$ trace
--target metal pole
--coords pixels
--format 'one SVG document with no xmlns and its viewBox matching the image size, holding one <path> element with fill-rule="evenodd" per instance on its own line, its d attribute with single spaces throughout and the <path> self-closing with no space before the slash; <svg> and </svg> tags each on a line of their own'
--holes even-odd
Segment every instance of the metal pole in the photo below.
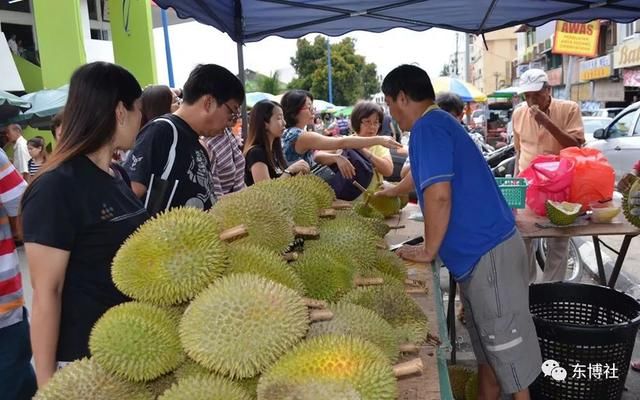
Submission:
<svg viewBox="0 0 640 400">
<path fill-rule="evenodd" d="M 467 82 L 471 82 L 470 61 L 470 34 L 465 34 L 465 79 Z"/>
<path fill-rule="evenodd" d="M 244 88 L 246 81 L 244 63 L 243 46 L 241 42 L 237 42 L 237 56 L 238 62 L 239 78 Z M 247 130 L 248 124 L 247 112 L 246 101 L 243 101 L 241 108 L 242 108 L 242 138 L 246 139 Z"/>
<path fill-rule="evenodd" d="M 329 103 L 333 103 L 332 85 L 332 73 L 331 52 L 331 47 L 328 37 L 327 40 L 327 54 L 328 76 L 328 101 Z"/>
<path fill-rule="evenodd" d="M 161 9 L 161 17 L 164 36 L 165 47 L 165 51 L 167 64 L 169 84 L 170 87 L 174 87 L 175 85 L 173 70 L 171 51 L 170 44 L 168 26 L 168 21 L 167 12 L 165 9 Z"/>
</svg>

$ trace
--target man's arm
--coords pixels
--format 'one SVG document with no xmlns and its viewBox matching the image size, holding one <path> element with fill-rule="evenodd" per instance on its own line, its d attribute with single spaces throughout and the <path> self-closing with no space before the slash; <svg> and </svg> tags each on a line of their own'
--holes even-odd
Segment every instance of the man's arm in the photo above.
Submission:
<svg viewBox="0 0 640 400">
<path fill-rule="evenodd" d="M 530 109 L 533 115 L 537 122 L 547 129 L 556 140 L 564 147 L 571 147 L 575 146 L 580 147 L 584 142 L 584 140 L 571 134 L 567 131 L 561 128 L 551 120 L 549 116 L 545 113 L 541 111 L 536 107 L 531 107 Z"/>
</svg>

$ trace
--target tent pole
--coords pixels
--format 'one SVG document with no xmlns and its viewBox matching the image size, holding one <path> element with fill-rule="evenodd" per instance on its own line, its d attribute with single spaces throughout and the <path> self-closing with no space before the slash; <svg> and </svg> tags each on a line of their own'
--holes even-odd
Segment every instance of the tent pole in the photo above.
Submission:
<svg viewBox="0 0 640 400">
<path fill-rule="evenodd" d="M 169 86 L 172 88 L 175 87 L 172 59 L 171 52 L 169 36 L 167 11 L 161 8 L 161 17 L 164 36 L 165 48 L 165 52 L 167 65 Z"/>
<path fill-rule="evenodd" d="M 333 104 L 332 75 L 331 51 L 331 45 L 329 41 L 329 38 L 327 36 L 327 54 L 328 76 L 328 102 Z"/>
<path fill-rule="evenodd" d="M 246 79 L 244 63 L 244 59 L 243 46 L 241 42 L 237 42 L 237 56 L 238 62 L 239 78 L 244 88 L 246 84 Z M 247 130 L 248 124 L 247 110 L 246 101 L 243 101 L 241 108 L 242 108 L 242 138 L 246 139 Z"/>
</svg>

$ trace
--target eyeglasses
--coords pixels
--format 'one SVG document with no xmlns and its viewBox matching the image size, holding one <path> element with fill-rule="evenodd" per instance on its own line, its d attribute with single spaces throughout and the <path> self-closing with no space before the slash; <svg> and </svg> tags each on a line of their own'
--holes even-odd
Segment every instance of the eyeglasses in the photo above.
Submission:
<svg viewBox="0 0 640 400">
<path fill-rule="evenodd" d="M 374 121 L 362 120 L 361 123 L 362 125 L 373 126 L 380 126 L 381 124 L 382 123 L 378 121 L 372 122 Z"/>
<path fill-rule="evenodd" d="M 233 110 L 227 103 L 223 103 L 223 104 L 227 109 L 229 112 L 229 120 L 236 120 L 240 118 L 241 117 L 241 113 L 240 110 L 236 111 Z"/>
</svg>

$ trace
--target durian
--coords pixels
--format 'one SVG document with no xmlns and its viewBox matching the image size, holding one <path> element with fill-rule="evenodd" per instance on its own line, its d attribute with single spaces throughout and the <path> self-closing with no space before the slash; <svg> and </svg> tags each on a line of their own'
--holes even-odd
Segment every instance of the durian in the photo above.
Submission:
<svg viewBox="0 0 640 400">
<path fill-rule="evenodd" d="M 266 202 L 273 202 L 281 207 L 286 209 L 293 219 L 294 224 L 299 227 L 314 227 L 318 226 L 319 220 L 319 210 L 315 199 L 312 194 L 303 189 L 296 186 L 288 186 L 281 180 L 267 180 L 258 183 L 245 190 L 250 191 L 256 191 L 261 198 Z"/>
<path fill-rule="evenodd" d="M 450 383 L 452 389 L 454 400 L 465 400 L 465 394 L 466 384 L 469 379 L 474 372 L 464 367 L 456 366 L 449 366 L 448 370 Z"/>
<path fill-rule="evenodd" d="M 388 233 L 390 229 L 388 225 L 382 220 L 374 218 L 368 218 L 361 216 L 354 212 L 350 210 L 341 210 L 337 212 L 336 219 L 341 219 L 346 221 L 350 224 L 357 226 L 364 230 L 366 230 L 372 234 L 378 237 L 384 237 Z"/>
<path fill-rule="evenodd" d="M 395 328 L 400 339 L 401 343 L 406 343 L 421 344 L 427 337 L 428 330 L 426 317 L 418 305 L 405 293 L 403 289 L 395 285 L 383 285 L 367 287 L 357 288 L 351 291 L 344 296 L 341 301 L 359 305 L 375 312 L 388 322 Z"/>
<path fill-rule="evenodd" d="M 225 245 L 219 238 L 220 231 L 213 220 L 205 212 L 192 208 L 178 208 L 162 214 L 147 222 L 128 238 L 117 253 L 113 261 L 112 270 L 113 281 L 117 288 L 125 294 L 137 300 L 165 306 L 182 303 L 191 299 L 223 273 L 226 261 Z"/>
<path fill-rule="evenodd" d="M 180 324 L 181 342 L 188 356 L 211 371 L 237 379 L 253 377 L 261 372 L 306 335 L 309 323 L 309 314 L 302 297 L 293 290 L 257 275 L 249 274 L 234 274 L 222 278 L 214 283 L 194 299 L 184 315 Z"/>
<path fill-rule="evenodd" d="M 316 299 L 330 301 L 336 301 L 349 291 L 354 287 L 355 270 L 350 266 L 331 257 L 325 256 L 319 252 L 308 251 L 297 261 L 293 265 L 295 271 L 302 281 L 305 287 L 307 296 Z"/>
<path fill-rule="evenodd" d="M 637 179 L 633 184 L 628 192 L 623 198 L 623 210 L 625 217 L 630 223 L 639 228 L 640 228 L 640 179 Z"/>
<path fill-rule="evenodd" d="M 352 385 L 347 382 L 324 381 L 319 379 L 316 380 L 312 379 L 301 384 L 283 384 L 281 385 L 275 384 L 268 387 L 261 400 L 361 400 L 362 398 Z"/>
<path fill-rule="evenodd" d="M 156 397 L 142 384 L 125 381 L 109 373 L 92 360 L 85 358 L 73 362 L 55 373 L 51 379 L 35 395 L 34 400 L 112 400 L 117 399 L 140 400 L 152 400 Z"/>
<path fill-rule="evenodd" d="M 467 381 L 465 385 L 465 391 L 464 400 L 477 400 L 478 396 L 478 374 L 475 372 L 473 372 Z"/>
<path fill-rule="evenodd" d="M 276 201 L 267 199 L 257 191 L 248 189 L 227 195 L 219 200 L 209 212 L 219 226 L 223 229 L 230 229 L 241 224 L 246 226 L 248 233 L 246 237 L 236 240 L 232 244 L 252 244 L 261 246 L 278 253 L 283 253 L 294 240 L 293 223 L 292 215 L 288 214 L 286 208 L 282 206 Z"/>
<path fill-rule="evenodd" d="M 385 218 L 383 214 L 379 211 L 367 203 L 362 199 L 358 199 L 353 204 L 353 211 L 362 217 L 378 219 L 381 220 Z"/>
<path fill-rule="evenodd" d="M 369 205 L 382 214 L 386 218 L 398 214 L 402 207 L 402 203 L 400 198 L 396 197 L 376 196 L 367 192 L 364 196 Z"/>
<path fill-rule="evenodd" d="M 265 400 L 273 398 L 268 397 L 273 390 L 273 386 L 280 387 L 290 385 L 302 385 L 319 380 L 333 384 L 349 384 L 356 390 L 363 400 L 389 400 L 396 399 L 397 393 L 396 381 L 393 370 L 388 359 L 378 347 L 360 338 L 345 336 L 326 335 L 313 338 L 303 342 L 282 357 L 266 372 L 262 375 L 258 387 L 258 400 Z"/>
<path fill-rule="evenodd" d="M 224 378 L 213 375 L 206 376 L 202 375 L 198 376 L 194 376 L 179 380 L 178 382 L 157 399 L 159 400 L 251 400 L 251 398 L 238 384 Z"/>
<path fill-rule="evenodd" d="M 407 272 L 404 261 L 393 252 L 382 249 L 377 250 L 378 259 L 374 266 L 379 271 L 389 275 L 400 281 L 404 282 L 407 277 Z"/>
<path fill-rule="evenodd" d="M 325 182 L 322 178 L 312 174 L 308 174 L 306 175 L 298 175 L 291 178 L 283 180 L 282 184 L 296 187 L 300 190 L 308 192 L 313 196 L 317 209 L 326 209 L 331 208 L 333 203 L 336 198 L 335 193 L 329 184 Z"/>
<path fill-rule="evenodd" d="M 229 266 L 227 274 L 246 273 L 251 273 L 259 275 L 290 288 L 301 294 L 304 294 L 304 287 L 302 282 L 291 266 L 286 263 L 282 257 L 264 248 L 254 245 L 244 244 L 229 247 Z"/>
<path fill-rule="evenodd" d="M 150 381 L 176 369 L 184 359 L 175 319 L 171 317 L 169 313 L 153 305 L 134 302 L 129 302 L 111 308 L 97 321 L 92 330 L 89 341 L 89 345 L 93 360 L 106 370 L 120 377 L 133 381 Z"/>
<path fill-rule="evenodd" d="M 367 340 L 376 345 L 383 351 L 390 361 L 394 362 L 398 357 L 400 344 L 394 328 L 386 321 L 373 311 L 357 305 L 348 303 L 329 304 L 329 308 L 333 313 L 333 318 L 327 321 L 317 322 L 311 324 L 307 337 L 312 337 L 330 334 L 354 336 Z"/>
</svg>

